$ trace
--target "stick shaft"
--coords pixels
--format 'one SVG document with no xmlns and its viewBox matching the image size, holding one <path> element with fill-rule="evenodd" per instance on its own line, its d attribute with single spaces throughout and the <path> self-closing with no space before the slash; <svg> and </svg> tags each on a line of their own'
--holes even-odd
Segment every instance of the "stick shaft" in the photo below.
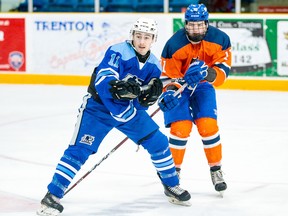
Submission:
<svg viewBox="0 0 288 216">
<path fill-rule="evenodd" d="M 68 189 L 66 191 L 64 194 L 65 195 L 68 193 L 74 188 L 84 179 L 105 160 L 114 152 L 121 146 L 130 138 L 126 137 L 120 142 L 107 154 L 96 164 L 88 171 L 75 183 Z M 159 107 L 150 115 L 151 119 L 153 116 L 157 114 L 157 113 L 160 109 Z"/>
<path fill-rule="evenodd" d="M 68 189 L 66 191 L 64 194 L 65 195 L 71 191 L 74 188 L 84 179 L 105 160 L 114 152 L 121 146 L 130 138 L 126 137 L 120 142 L 107 154 L 96 164 L 88 171 L 75 183 Z M 172 95 L 176 96 L 182 92 L 187 86 L 187 83 L 184 83 L 181 88 L 180 88 Z M 160 108 L 159 106 L 150 116 L 151 118 L 156 115 L 159 112 Z"/>
</svg>

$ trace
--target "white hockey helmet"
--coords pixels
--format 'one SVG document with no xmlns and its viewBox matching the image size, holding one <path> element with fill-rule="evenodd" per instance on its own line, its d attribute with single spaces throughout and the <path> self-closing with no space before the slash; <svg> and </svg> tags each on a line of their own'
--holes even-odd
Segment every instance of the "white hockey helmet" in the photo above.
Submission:
<svg viewBox="0 0 288 216">
<path fill-rule="evenodd" d="M 157 24 L 155 20 L 148 18 L 141 17 L 134 23 L 130 31 L 130 40 L 131 38 L 132 40 L 134 31 L 142 32 L 152 34 L 154 35 L 153 41 L 155 42 L 157 41 L 157 37 L 158 33 Z"/>
</svg>

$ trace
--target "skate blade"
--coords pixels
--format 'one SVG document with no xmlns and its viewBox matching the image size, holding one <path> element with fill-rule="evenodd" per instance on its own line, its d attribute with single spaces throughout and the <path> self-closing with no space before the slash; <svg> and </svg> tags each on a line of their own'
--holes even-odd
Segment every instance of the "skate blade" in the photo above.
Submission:
<svg viewBox="0 0 288 216">
<path fill-rule="evenodd" d="M 224 198 L 224 191 L 219 191 L 219 194 L 221 198 Z"/>
<path fill-rule="evenodd" d="M 184 206 L 188 207 L 192 205 L 189 201 L 180 201 L 172 197 L 168 197 L 168 201 L 173 204 L 178 205 Z"/>
<path fill-rule="evenodd" d="M 41 205 L 40 209 L 37 210 L 36 215 L 41 216 L 58 216 L 60 212 L 56 209 L 48 207 L 44 205 Z"/>
</svg>

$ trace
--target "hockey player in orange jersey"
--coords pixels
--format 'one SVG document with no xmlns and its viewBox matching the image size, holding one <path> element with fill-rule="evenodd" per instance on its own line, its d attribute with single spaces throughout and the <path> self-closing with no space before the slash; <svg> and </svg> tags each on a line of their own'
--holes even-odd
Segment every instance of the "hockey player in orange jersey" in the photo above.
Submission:
<svg viewBox="0 0 288 216">
<path fill-rule="evenodd" d="M 162 53 L 161 60 L 163 68 L 163 74 L 175 81 L 166 86 L 163 93 L 160 98 L 159 105 L 164 113 L 165 126 L 170 128 L 169 144 L 179 176 L 181 167 L 185 153 L 186 145 L 192 130 L 193 122 L 196 126 L 201 137 L 205 153 L 210 169 L 211 179 L 216 191 L 221 193 L 228 187 L 223 178 L 223 174 L 221 169 L 222 147 L 217 121 L 217 110 L 216 95 L 214 86 L 218 86 L 222 85 L 228 76 L 231 66 L 231 45 L 229 35 L 214 27 L 209 25 L 208 18 L 209 14 L 205 5 L 201 4 L 190 4 L 185 13 L 185 26 L 174 34 L 166 43 Z M 183 83 L 187 83 L 188 87 L 181 93 L 181 97 L 174 97 L 173 92 L 177 90 Z"/>
</svg>

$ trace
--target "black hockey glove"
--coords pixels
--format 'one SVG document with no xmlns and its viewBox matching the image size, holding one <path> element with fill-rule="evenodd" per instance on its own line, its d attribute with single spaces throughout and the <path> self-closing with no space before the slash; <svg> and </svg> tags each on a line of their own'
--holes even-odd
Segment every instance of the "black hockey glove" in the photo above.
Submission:
<svg viewBox="0 0 288 216">
<path fill-rule="evenodd" d="M 212 83 L 215 81 L 217 75 L 216 70 L 212 68 L 208 68 L 207 70 L 208 74 L 207 75 L 204 79 L 209 82 Z"/>
<path fill-rule="evenodd" d="M 113 80 L 108 83 L 112 86 L 111 87 L 109 90 L 111 94 L 114 99 L 125 100 L 129 100 L 137 98 L 140 93 L 140 86 L 136 82 L 128 81 L 117 80 Z"/>
<path fill-rule="evenodd" d="M 148 84 L 149 88 L 146 90 L 142 91 L 138 98 L 139 103 L 143 106 L 147 107 L 152 105 L 157 101 L 159 96 L 161 95 L 163 87 L 163 85 L 160 79 L 158 78 L 152 78 Z"/>
</svg>

